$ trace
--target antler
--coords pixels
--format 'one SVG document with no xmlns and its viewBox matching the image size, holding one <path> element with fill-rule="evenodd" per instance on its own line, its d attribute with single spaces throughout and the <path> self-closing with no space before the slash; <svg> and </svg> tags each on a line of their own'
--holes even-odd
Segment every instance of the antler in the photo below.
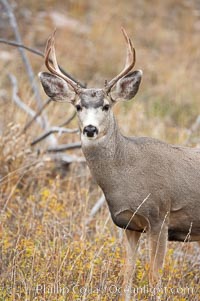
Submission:
<svg viewBox="0 0 200 301">
<path fill-rule="evenodd" d="M 54 31 L 54 32 L 49 38 L 46 45 L 45 54 L 45 64 L 48 70 L 53 74 L 63 79 L 73 88 L 76 93 L 79 93 L 81 89 L 80 85 L 79 85 L 74 81 L 61 72 L 61 71 L 58 65 L 55 52 L 55 35 L 56 31 Z M 127 54 L 125 66 L 123 70 L 119 74 L 106 84 L 105 89 L 106 93 L 109 93 L 112 88 L 117 82 L 118 80 L 130 72 L 133 67 L 134 67 L 135 63 L 135 56 L 136 58 L 135 50 L 130 39 L 127 34 L 124 28 L 122 28 L 122 32 L 125 38 L 127 45 Z"/>
<path fill-rule="evenodd" d="M 45 52 L 45 56 L 44 54 L 45 60 L 45 64 L 48 70 L 53 74 L 63 79 L 73 88 L 76 93 L 79 93 L 81 88 L 78 84 L 61 72 L 57 62 L 55 50 L 55 45 L 54 47 L 55 41 L 55 37 L 56 29 L 51 36 L 49 38 L 46 45 Z"/>
<path fill-rule="evenodd" d="M 127 34 L 124 28 L 122 28 L 122 32 L 125 38 L 127 45 L 127 54 L 125 66 L 123 70 L 117 76 L 113 78 L 110 82 L 106 83 L 105 89 L 106 93 L 109 93 L 112 88 L 117 82 L 117 81 L 128 73 L 134 67 L 136 58 L 135 50 L 130 39 Z"/>
</svg>

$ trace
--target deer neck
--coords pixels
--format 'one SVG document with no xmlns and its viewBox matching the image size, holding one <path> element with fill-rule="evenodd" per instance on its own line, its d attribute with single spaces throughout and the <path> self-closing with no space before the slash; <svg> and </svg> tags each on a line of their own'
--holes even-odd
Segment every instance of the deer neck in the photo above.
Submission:
<svg viewBox="0 0 200 301">
<path fill-rule="evenodd" d="M 110 209 L 111 213 L 117 212 L 122 209 L 122 205 L 115 196 L 118 187 L 120 183 L 119 179 L 127 178 L 127 173 L 129 169 L 130 160 L 129 155 L 131 152 L 131 164 L 134 162 L 133 157 L 136 149 L 133 144 L 130 151 L 130 145 L 127 144 L 127 138 L 122 135 L 119 130 L 116 120 L 113 115 L 113 119 L 110 125 L 108 133 L 102 138 L 94 140 L 89 141 L 82 139 L 82 149 L 84 154 L 91 173 L 93 177 L 104 193 Z M 128 207 L 127 206 L 123 206 L 124 210 Z"/>
<path fill-rule="evenodd" d="M 110 165 L 116 163 L 114 162 L 118 160 L 119 155 L 122 151 L 123 137 L 120 132 L 116 121 L 114 115 L 112 115 L 112 117 L 108 133 L 104 136 L 98 139 L 94 140 L 88 140 L 82 139 L 82 149 L 84 154 L 86 158 L 86 160 L 91 170 L 92 171 L 98 169 L 99 169 L 103 172 L 102 168 L 104 169 L 108 169 Z"/>
</svg>

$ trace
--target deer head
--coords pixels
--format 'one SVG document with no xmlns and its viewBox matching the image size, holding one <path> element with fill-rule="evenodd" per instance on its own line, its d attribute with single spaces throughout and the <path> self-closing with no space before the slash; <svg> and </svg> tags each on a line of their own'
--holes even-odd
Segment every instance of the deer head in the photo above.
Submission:
<svg viewBox="0 0 200 301">
<path fill-rule="evenodd" d="M 132 45 L 132 43 L 125 30 L 121 29 L 125 38 L 127 46 L 127 53 L 126 62 L 123 70 L 115 77 L 110 81 L 105 83 L 104 88 L 95 88 L 89 89 L 81 87 L 74 81 L 61 72 L 58 66 L 56 57 L 54 44 L 55 34 L 51 35 L 47 42 L 45 53 L 45 64 L 50 73 L 44 72 L 38 73 L 45 92 L 52 100 L 69 102 L 76 107 L 82 138 L 93 140 L 103 137 L 108 133 L 110 123 L 113 117 L 112 106 L 120 100 L 129 100 L 133 98 L 137 92 L 141 81 L 142 74 L 142 70 L 132 71 L 135 64 L 135 50 Z"/>
</svg>

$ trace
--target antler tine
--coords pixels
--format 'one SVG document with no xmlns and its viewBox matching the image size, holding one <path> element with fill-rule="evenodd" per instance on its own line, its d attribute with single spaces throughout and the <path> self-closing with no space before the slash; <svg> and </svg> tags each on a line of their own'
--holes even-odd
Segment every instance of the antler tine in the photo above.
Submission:
<svg viewBox="0 0 200 301">
<path fill-rule="evenodd" d="M 135 64 L 136 58 L 135 50 L 132 44 L 131 40 L 127 34 L 124 28 L 122 28 L 122 32 L 126 41 L 127 45 L 127 53 L 125 65 L 124 69 L 115 77 L 109 82 L 107 84 L 105 88 L 106 92 L 109 93 L 112 88 L 116 83 L 119 79 L 126 75 L 129 71 L 131 71 Z"/>
<path fill-rule="evenodd" d="M 69 78 L 64 74 L 60 71 L 57 61 L 56 57 L 55 48 L 54 43 L 55 45 L 55 37 L 56 29 L 47 41 L 46 47 L 45 50 L 45 64 L 47 68 L 52 74 L 56 75 L 61 78 L 65 80 L 74 90 L 77 94 L 79 92 L 81 88 L 80 87 L 78 84 Z"/>
<path fill-rule="evenodd" d="M 45 51 L 45 63 L 49 71 L 54 72 L 54 69 L 57 73 L 58 72 L 60 71 L 58 66 L 56 57 L 54 44 L 55 42 L 55 35 L 56 31 L 54 31 L 52 35 L 48 39 Z M 52 67 L 51 65 L 52 62 Z"/>
</svg>

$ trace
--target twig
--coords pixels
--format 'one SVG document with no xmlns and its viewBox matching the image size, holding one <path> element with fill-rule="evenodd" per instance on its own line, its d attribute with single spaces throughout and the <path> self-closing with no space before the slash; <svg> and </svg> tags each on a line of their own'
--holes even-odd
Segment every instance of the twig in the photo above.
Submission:
<svg viewBox="0 0 200 301">
<path fill-rule="evenodd" d="M 80 130 L 78 129 L 69 129 L 61 127 L 53 127 L 51 128 L 40 136 L 33 141 L 31 142 L 31 146 L 32 146 L 43 140 L 47 137 L 53 133 L 60 133 L 58 134 L 67 133 L 76 133 Z"/>
<path fill-rule="evenodd" d="M 8 45 L 17 47 L 22 48 L 39 56 L 44 57 L 44 56 L 43 52 L 39 51 L 39 50 L 28 47 L 22 44 L 18 43 L 14 41 L 11 41 L 6 39 L 0 38 L 0 43 L 6 44 Z"/>
<path fill-rule="evenodd" d="M 60 152 L 68 150 L 76 149 L 81 148 L 81 142 L 74 142 L 76 143 L 72 143 L 61 145 L 56 146 L 58 147 L 51 147 L 47 148 L 46 152 Z"/>
<path fill-rule="evenodd" d="M 44 109 L 48 106 L 51 101 L 50 97 L 42 106 L 39 110 L 40 111 L 36 112 L 32 119 L 24 126 L 23 131 L 24 132 L 27 130 L 38 117 L 39 116 L 40 116 Z"/>
<path fill-rule="evenodd" d="M 90 212 L 90 218 L 92 218 L 99 210 L 105 202 L 105 197 L 103 193 L 101 197 L 100 197 L 92 208 Z"/>
<path fill-rule="evenodd" d="M 90 212 L 88 220 L 86 221 L 86 225 L 88 225 L 91 221 L 92 219 L 100 209 L 103 205 L 105 202 L 105 197 L 103 193 L 102 196 L 97 200 L 95 204 L 92 208 Z"/>
<path fill-rule="evenodd" d="M 13 87 L 13 91 L 12 96 L 14 102 L 24 111 L 29 115 L 33 117 L 36 115 L 35 111 L 33 110 L 22 101 L 18 95 L 18 89 L 17 80 L 15 76 L 11 74 L 9 74 L 9 76 L 11 83 Z M 40 117 L 38 118 L 37 119 L 38 123 L 42 126 L 42 122 Z"/>
<path fill-rule="evenodd" d="M 65 126 L 69 124 L 74 118 L 76 116 L 76 112 L 74 112 L 66 121 L 59 126 L 57 127 L 53 127 L 51 128 L 47 131 L 31 142 L 31 146 L 35 145 L 36 144 L 44 139 L 50 135 L 50 134 L 58 132 L 59 133 L 63 133 L 61 132 L 68 133 L 76 133 L 80 130 L 78 129 L 67 129 L 62 127 Z M 34 117 L 27 125 L 24 130 L 26 130 L 29 123 L 32 123 L 39 114 L 41 112 L 38 112 Z M 48 99 L 47 102 L 48 104 Z"/>
<path fill-rule="evenodd" d="M 17 105 L 18 106 L 35 120 L 37 120 L 37 121 L 41 127 L 43 127 L 43 123 L 42 122 L 41 117 L 37 116 L 37 113 L 28 106 L 22 101 L 18 95 L 18 89 L 17 80 L 15 76 L 11 74 L 9 74 L 9 76 L 11 83 L 13 87 L 13 92 L 12 96 L 13 100 Z M 49 140 L 50 144 L 53 146 L 57 144 L 57 142 L 54 136 L 51 136 Z"/>
<path fill-rule="evenodd" d="M 44 53 L 38 50 L 24 45 L 16 42 L 14 41 L 12 41 L 5 39 L 0 38 L 0 43 L 6 44 L 8 45 L 17 47 L 22 48 L 41 57 L 44 57 Z M 64 70 L 60 65 L 58 65 L 60 70 L 61 70 L 62 74 L 63 73 L 72 80 L 76 82 L 80 87 L 85 88 L 86 88 L 87 85 L 82 83 L 77 80 L 71 75 Z"/>
<path fill-rule="evenodd" d="M 60 161 L 66 164 L 66 163 L 69 164 L 75 162 L 85 162 L 85 158 L 84 157 L 74 156 L 73 154 L 73 156 L 65 154 L 58 153 L 56 154 L 49 154 L 44 156 L 44 161 L 56 161 L 60 162 Z"/>
</svg>

